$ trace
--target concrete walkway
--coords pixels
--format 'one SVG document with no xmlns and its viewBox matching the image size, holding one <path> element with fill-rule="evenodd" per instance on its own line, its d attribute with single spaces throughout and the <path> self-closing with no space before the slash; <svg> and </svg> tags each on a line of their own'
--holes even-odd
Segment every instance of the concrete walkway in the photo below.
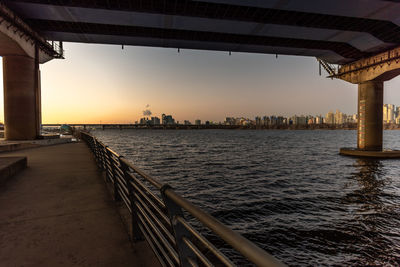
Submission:
<svg viewBox="0 0 400 267">
<path fill-rule="evenodd" d="M 97 168 L 91 153 L 84 143 L 72 143 L 60 145 L 30 149 L 0 154 L 0 156 L 28 156 L 28 168 L 17 175 L 0 188 L 0 266 L 151 266 L 158 265 L 152 252 L 143 244 L 132 246 L 129 240 L 127 231 L 124 227 L 115 205 Z"/>
</svg>

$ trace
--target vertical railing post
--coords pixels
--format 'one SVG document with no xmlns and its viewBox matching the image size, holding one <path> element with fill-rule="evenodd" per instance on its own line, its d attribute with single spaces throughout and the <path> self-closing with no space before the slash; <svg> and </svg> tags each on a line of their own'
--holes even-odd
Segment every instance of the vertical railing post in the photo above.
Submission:
<svg viewBox="0 0 400 267">
<path fill-rule="evenodd" d="M 89 136 L 86 135 L 85 140 L 86 138 L 86 142 L 89 142 L 91 147 L 92 153 L 94 153 L 96 157 L 96 161 L 97 161 L 97 157 L 95 143 L 95 139 L 94 137 L 90 137 L 90 142 L 89 140 Z"/>
<path fill-rule="evenodd" d="M 124 157 L 120 155 L 119 159 L 120 165 L 123 172 L 124 178 L 127 186 L 129 197 L 131 212 L 131 225 L 132 233 L 131 231 L 132 240 L 137 241 L 145 240 L 139 226 L 138 208 L 137 207 L 135 203 L 137 202 L 134 192 L 134 188 L 131 183 L 131 178 L 129 174 L 128 175 L 129 169 L 129 167 L 120 159 Z"/>
<path fill-rule="evenodd" d="M 98 168 L 100 168 L 99 159 L 98 150 L 97 141 L 93 136 L 92 138 L 94 151 L 93 152 L 95 155 L 95 157 Z"/>
<path fill-rule="evenodd" d="M 116 177 L 116 173 L 115 166 L 116 162 L 113 160 L 113 156 L 110 150 L 106 149 L 106 150 L 110 164 L 111 171 L 112 175 L 113 186 L 114 200 L 118 202 L 122 200 L 119 192 L 118 185 L 118 180 Z"/>
<path fill-rule="evenodd" d="M 103 165 L 102 147 L 102 146 L 96 138 L 96 148 L 98 156 L 98 162 L 100 170 L 102 171 L 104 170 Z"/>
<path fill-rule="evenodd" d="M 92 136 L 93 148 L 93 152 L 95 155 L 96 162 L 99 169 L 100 168 L 102 171 L 101 161 L 101 157 L 99 149 L 99 144 L 97 140 L 93 137 Z"/>
<path fill-rule="evenodd" d="M 90 146 L 92 153 L 94 153 L 95 154 L 96 158 L 97 161 L 97 155 L 95 153 L 96 152 L 95 149 L 95 138 L 91 136 L 86 135 L 88 134 L 84 134 L 84 136 L 86 143 L 89 143 L 90 145 Z M 88 138 L 90 137 L 90 139 Z"/>
<path fill-rule="evenodd" d="M 108 152 L 107 150 L 108 146 L 104 145 L 103 144 L 103 149 L 104 163 L 104 169 L 106 173 L 106 180 L 109 182 L 114 182 L 110 174 L 111 170 L 111 162 L 109 158 Z"/>
<path fill-rule="evenodd" d="M 93 153 L 93 149 L 92 142 L 89 141 L 86 135 L 87 134 L 81 133 L 80 134 L 81 140 L 83 140 L 86 144 L 87 145 L 88 145 L 92 153 Z M 94 137 L 90 138 L 93 139 L 93 138 Z"/>
<path fill-rule="evenodd" d="M 103 172 L 105 170 L 104 159 L 104 148 L 102 144 L 103 143 L 101 143 L 97 140 L 98 149 L 99 155 L 100 168 Z"/>
<path fill-rule="evenodd" d="M 99 149 L 100 161 L 101 170 L 107 172 L 106 156 L 105 155 L 105 147 L 101 142 L 97 141 Z M 108 178 L 108 176 L 106 172 L 106 175 L 106 181 Z"/>
<path fill-rule="evenodd" d="M 173 189 L 168 184 L 164 184 L 161 189 L 161 194 L 165 205 L 168 211 L 168 215 L 172 226 L 176 243 L 177 250 L 179 255 L 180 262 L 180 266 L 192 266 L 188 260 L 190 258 L 192 261 L 197 262 L 197 258 L 193 251 L 187 246 L 183 240 L 184 237 L 190 239 L 191 235 L 188 231 L 177 219 L 178 216 L 184 218 L 184 216 L 182 208 L 176 204 L 176 203 L 169 199 L 165 192 L 169 189 Z"/>
<path fill-rule="evenodd" d="M 105 171 L 103 170 L 105 170 L 104 152 L 104 148 L 103 144 L 97 141 L 99 152 L 100 160 L 101 170 Z"/>
<path fill-rule="evenodd" d="M 100 170 L 104 170 L 103 165 L 102 147 L 101 143 L 96 139 L 94 139 L 95 141 L 96 157 L 98 162 L 98 166 Z"/>
</svg>

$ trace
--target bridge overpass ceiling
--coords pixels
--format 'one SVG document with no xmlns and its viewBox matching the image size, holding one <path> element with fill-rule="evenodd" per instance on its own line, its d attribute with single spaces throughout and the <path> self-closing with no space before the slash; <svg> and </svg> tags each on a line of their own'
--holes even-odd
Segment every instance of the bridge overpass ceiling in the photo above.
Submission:
<svg viewBox="0 0 400 267">
<path fill-rule="evenodd" d="M 394 22 L 400 25 L 400 17 L 397 15 L 400 14 L 400 6 L 393 0 L 337 0 L 333 1 L 325 0 L 307 0 L 307 4 L 305 1 L 291 0 L 273 0 L 265 1 L 243 0 L 201 0 L 205 2 L 224 4 L 230 4 L 254 7 L 277 9 L 293 11 L 340 16 L 375 19 L 380 20 L 386 20 Z"/>
<path fill-rule="evenodd" d="M 31 29 L 20 29 L 25 26 L 18 18 L 13 19 L 15 22 L 10 21 L 12 16 L 13 18 L 13 13 L 5 7 L 0 4 L 0 56 L 3 57 L 11 55 L 14 56 L 24 56 L 32 58 L 35 58 L 36 55 L 34 39 L 32 37 L 33 33 L 29 32 Z M 38 59 L 40 63 L 46 62 L 54 58 L 48 53 L 47 53 L 41 49 L 39 49 L 38 54 Z"/>
<path fill-rule="evenodd" d="M 315 57 L 315 56 L 333 60 L 345 62 L 347 59 L 333 52 L 324 50 L 314 49 L 304 49 L 285 47 L 264 46 L 250 45 L 239 45 L 234 43 L 206 42 L 175 40 L 168 40 L 157 38 L 124 37 L 124 44 L 131 45 L 157 47 L 167 47 L 182 48 L 200 50 L 226 51 L 239 52 L 259 53 L 274 54 L 295 55 Z M 82 42 L 82 38 L 85 38 L 85 43 L 103 43 L 121 45 L 121 36 L 107 35 L 85 34 L 83 37 L 81 34 L 71 33 L 45 32 L 46 35 L 57 40 L 75 42 Z"/>
<path fill-rule="evenodd" d="M 386 44 L 372 35 L 368 33 L 349 31 L 342 31 L 285 25 L 269 24 L 265 24 L 253 22 L 245 22 L 205 18 L 198 18 L 181 16 L 150 14 L 136 12 L 96 9 L 92 9 L 77 7 L 72 7 L 61 9 L 55 6 L 32 4 L 24 4 L 29 13 L 26 10 L 24 16 L 29 19 L 52 21 L 58 21 L 75 22 L 79 19 L 83 23 L 104 24 L 104 16 L 107 16 L 107 24 L 117 25 L 186 30 L 213 32 L 262 36 L 270 36 L 288 38 L 319 40 L 337 42 L 346 42 L 360 50 L 369 52 L 380 51 L 391 46 L 391 44 Z M 18 3 L 15 8 L 20 9 Z M 48 32 L 46 35 L 52 33 Z M 68 39 L 64 38 L 64 41 Z"/>
<path fill-rule="evenodd" d="M 8 6 L 24 18 L 26 22 L 49 39 L 61 41 L 149 46 L 228 51 L 298 55 L 318 57 L 330 63 L 344 64 L 358 60 L 400 45 L 400 4 L 391 1 L 353 0 L 339 0 L 335 1 L 321 0 L 298 1 L 292 0 L 261 1 L 239 0 L 166 1 L 162 0 L 136 1 L 125 1 L 121 0 L 109 1 L 84 0 L 80 1 L 64 0 L 53 1 L 45 0 L 18 0 L 14 1 L 4 1 Z"/>
</svg>

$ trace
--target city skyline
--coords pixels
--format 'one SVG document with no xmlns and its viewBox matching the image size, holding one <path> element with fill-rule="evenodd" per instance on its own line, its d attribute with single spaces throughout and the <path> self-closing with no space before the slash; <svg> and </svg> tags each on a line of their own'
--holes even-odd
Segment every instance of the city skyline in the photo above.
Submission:
<svg viewBox="0 0 400 267">
<path fill-rule="evenodd" d="M 287 117 L 274 114 L 264 115 L 257 115 L 253 119 L 244 116 L 232 117 L 227 116 L 223 121 L 216 121 L 195 119 L 194 121 L 188 120 L 179 121 L 174 119 L 173 115 L 169 115 L 163 114 L 159 117 L 148 109 L 143 112 L 143 117 L 139 120 L 134 122 L 134 124 L 151 125 L 172 125 L 176 124 L 185 125 L 215 124 L 236 125 L 245 125 L 252 124 L 256 125 L 260 124 L 264 125 L 275 120 L 274 124 L 340 124 L 353 123 L 357 123 L 358 113 L 348 114 L 342 112 L 337 108 L 335 112 L 331 111 L 327 112 L 325 115 L 321 114 L 293 114 Z M 390 124 L 400 124 L 400 107 L 393 104 L 383 104 L 383 122 Z"/>
<path fill-rule="evenodd" d="M 227 116 L 237 117 L 242 116 L 254 118 L 260 114 L 274 114 L 288 117 L 292 114 L 324 114 L 330 110 L 339 109 L 348 114 L 357 113 L 357 86 L 338 80 L 327 79 L 325 73 L 318 75 L 318 64 L 314 58 L 274 55 L 235 53 L 208 51 L 200 51 L 181 49 L 179 53 L 176 49 L 135 47 L 127 46 L 122 50 L 120 45 L 95 45 L 66 43 L 65 48 L 67 56 L 65 60 L 54 60 L 41 65 L 42 89 L 42 123 L 132 123 L 142 117 L 142 112 L 148 104 L 152 112 L 159 114 L 165 113 L 172 114 L 180 121 L 197 119 L 215 121 L 221 121 Z M 400 80 L 396 78 L 385 83 L 385 103 L 400 103 Z M 0 120 L 3 121 L 3 100 L 1 87 Z M 0 83 L 2 88 L 2 77 Z"/>
</svg>

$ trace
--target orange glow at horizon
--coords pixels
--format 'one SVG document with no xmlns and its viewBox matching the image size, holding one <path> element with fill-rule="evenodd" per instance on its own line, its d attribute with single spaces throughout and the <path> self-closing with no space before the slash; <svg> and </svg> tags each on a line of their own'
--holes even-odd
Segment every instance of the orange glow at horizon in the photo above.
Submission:
<svg viewBox="0 0 400 267">
<path fill-rule="evenodd" d="M 123 51 L 120 46 L 108 45 L 64 43 L 64 47 L 66 51 L 65 60 L 53 60 L 41 65 L 42 124 L 85 123 L 89 124 L 106 123 L 133 123 L 143 117 L 142 113 L 148 104 L 153 116 L 161 117 L 163 113 L 171 115 L 178 121 L 190 120 L 193 124 L 196 119 L 219 122 L 224 121 L 225 117 L 246 117 L 252 119 L 256 116 L 273 115 L 283 116 L 302 115 L 325 115 L 328 111 L 337 109 L 350 115 L 357 112 L 357 86 L 338 80 L 332 80 L 318 75 L 318 66 L 314 58 L 283 56 L 276 59 L 274 55 L 268 55 L 237 53 L 228 54 L 223 52 L 183 50 L 178 53 L 175 49 L 134 47 L 126 46 Z M 400 105 L 400 92 L 389 88 L 398 88 L 399 78 L 385 83 L 385 102 Z M 1 89 L 0 98 L 0 121 L 3 121 L 3 98 Z"/>
<path fill-rule="evenodd" d="M 180 73 L 186 68 L 187 63 L 181 61 L 185 58 L 175 56 L 175 52 L 156 49 L 158 53 L 171 53 L 167 56 L 179 66 L 177 72 L 167 68 L 169 64 L 167 60 L 146 65 L 140 63 L 152 57 L 151 50 L 147 51 L 150 55 L 139 53 L 130 54 L 126 49 L 122 51 L 115 46 L 82 45 L 68 44 L 66 60 L 54 60 L 41 65 L 42 95 L 42 123 L 133 123 L 143 117 L 142 112 L 148 103 L 154 116 L 161 117 L 161 113 L 170 114 L 178 121 L 199 119 L 206 120 L 223 121 L 225 110 L 234 110 L 243 105 L 242 100 L 247 93 L 240 93 L 240 88 L 231 87 L 232 91 L 240 97 L 229 103 L 225 101 L 226 91 L 218 91 L 224 84 L 226 80 L 217 81 L 216 74 L 204 84 L 204 77 L 195 75 L 187 75 L 182 77 Z M 130 58 L 135 59 L 132 63 Z"/>
</svg>

